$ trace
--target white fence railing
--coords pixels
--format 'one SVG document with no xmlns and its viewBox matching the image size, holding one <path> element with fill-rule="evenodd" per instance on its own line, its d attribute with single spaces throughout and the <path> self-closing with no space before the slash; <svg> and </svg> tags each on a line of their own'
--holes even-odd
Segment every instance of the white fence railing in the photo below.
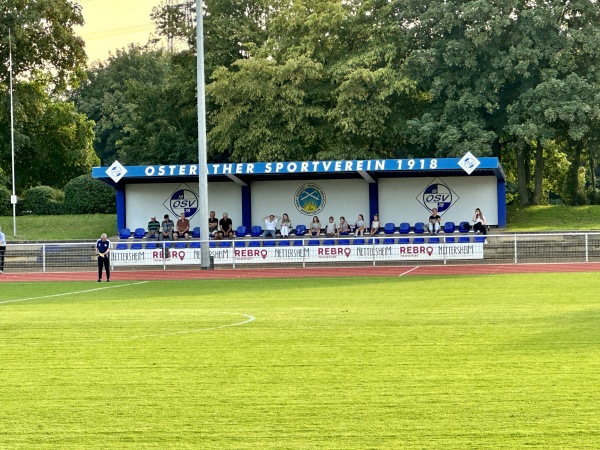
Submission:
<svg viewBox="0 0 600 450">
<path fill-rule="evenodd" d="M 201 268 L 201 246 L 208 245 L 211 258 L 211 266 L 229 268 L 276 265 L 306 266 L 323 265 L 387 265 L 426 264 L 502 264 L 566 262 L 600 262 L 600 232 L 580 233 L 491 234 L 486 237 L 472 234 L 406 235 L 382 235 L 361 238 L 347 237 L 342 239 L 321 237 L 317 238 L 267 239 L 255 238 L 217 241 L 183 240 L 172 242 L 160 242 L 130 239 L 112 243 L 111 264 L 115 270 Z M 96 270 L 95 241 L 79 243 L 30 243 L 8 244 L 5 257 L 5 272 L 86 271 Z"/>
</svg>

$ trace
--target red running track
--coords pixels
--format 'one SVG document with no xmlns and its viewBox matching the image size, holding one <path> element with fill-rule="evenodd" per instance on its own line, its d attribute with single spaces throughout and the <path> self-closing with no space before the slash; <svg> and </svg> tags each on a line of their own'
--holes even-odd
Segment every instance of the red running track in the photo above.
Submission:
<svg viewBox="0 0 600 450">
<path fill-rule="evenodd" d="M 114 271 L 111 277 L 112 281 L 171 280 L 202 279 L 244 279 L 267 278 L 348 277 L 439 276 L 470 275 L 483 275 L 531 273 L 592 272 L 600 272 L 600 263 L 545 263 L 543 264 L 497 264 L 463 265 L 391 266 L 290 268 L 236 269 L 194 270 L 137 271 Z M 48 272 L 14 273 L 0 274 L 0 282 L 65 281 L 96 281 L 96 272 Z"/>
</svg>

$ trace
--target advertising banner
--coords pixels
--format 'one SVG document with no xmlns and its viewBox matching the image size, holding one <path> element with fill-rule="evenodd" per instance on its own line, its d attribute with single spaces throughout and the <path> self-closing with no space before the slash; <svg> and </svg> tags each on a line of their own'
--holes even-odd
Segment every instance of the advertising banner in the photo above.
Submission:
<svg viewBox="0 0 600 450">
<path fill-rule="evenodd" d="M 214 260 L 214 265 L 294 263 L 329 263 L 358 262 L 429 261 L 472 260 L 483 259 L 483 243 L 453 243 L 451 244 L 432 244 L 348 245 L 273 247 L 253 247 L 211 248 L 210 253 Z M 151 250 L 112 250 L 111 255 L 112 266 L 177 265 L 201 265 L 201 249 L 183 248 L 185 249 L 171 249 L 165 254 L 161 249 Z"/>
</svg>

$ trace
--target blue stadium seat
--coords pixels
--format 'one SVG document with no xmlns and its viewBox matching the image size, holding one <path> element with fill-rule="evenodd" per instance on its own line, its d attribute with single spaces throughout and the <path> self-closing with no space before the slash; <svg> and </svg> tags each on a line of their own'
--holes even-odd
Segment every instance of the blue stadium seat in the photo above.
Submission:
<svg viewBox="0 0 600 450">
<path fill-rule="evenodd" d="M 209 244 L 209 248 L 216 248 L 217 246 L 215 241 L 210 241 Z"/>
<path fill-rule="evenodd" d="M 398 244 L 406 245 L 410 243 L 410 239 L 408 238 L 399 238 L 398 240 Z"/>
<path fill-rule="evenodd" d="M 268 239 L 263 241 L 263 247 L 274 247 L 277 245 L 277 241 L 272 239 Z"/>
<path fill-rule="evenodd" d="M 232 246 L 232 242 L 228 240 L 222 240 L 224 241 L 220 241 L 220 247 L 230 247 Z"/>
<path fill-rule="evenodd" d="M 418 237 L 413 239 L 413 244 L 423 244 L 425 243 L 425 239 L 421 237 Z"/>
<path fill-rule="evenodd" d="M 302 239 L 297 239 L 293 241 L 293 246 L 303 246 L 304 244 Z"/>
<path fill-rule="evenodd" d="M 395 243 L 395 239 L 393 238 L 384 238 L 383 240 L 383 244 L 386 245 L 396 244 Z"/>
<path fill-rule="evenodd" d="M 171 248 L 173 244 L 172 242 L 165 242 L 164 245 L 165 248 Z"/>
<path fill-rule="evenodd" d="M 133 250 L 141 250 L 142 248 L 142 242 L 132 243 L 130 249 Z"/>
<path fill-rule="evenodd" d="M 247 227 L 242 225 L 240 226 L 238 226 L 235 233 L 237 237 L 243 237 L 247 236 Z"/>
<path fill-rule="evenodd" d="M 283 240 L 279 241 L 279 246 L 290 246 L 290 241 L 288 240 Z"/>
<path fill-rule="evenodd" d="M 474 237 L 474 243 L 485 243 L 486 239 L 486 237 L 482 235 L 479 235 Z"/>
<path fill-rule="evenodd" d="M 402 234 L 406 234 L 410 233 L 410 230 L 411 228 L 409 223 L 404 222 L 400 224 L 399 229 L 399 233 Z"/>
<path fill-rule="evenodd" d="M 258 240 L 254 241 L 250 241 L 248 245 L 248 247 L 259 247 L 261 246 L 261 242 Z"/>
<path fill-rule="evenodd" d="M 338 245 L 349 245 L 350 243 L 349 239 L 339 239 L 338 241 Z"/>
<path fill-rule="evenodd" d="M 117 243 L 116 248 L 116 250 L 127 250 L 128 248 L 128 247 L 127 243 Z"/>
<path fill-rule="evenodd" d="M 444 227 L 443 229 L 444 233 L 446 233 L 450 234 L 455 232 L 456 228 L 455 223 L 450 221 L 444 223 Z"/>
<path fill-rule="evenodd" d="M 177 249 L 187 248 L 187 242 L 183 241 L 177 241 L 174 247 Z"/>
<path fill-rule="evenodd" d="M 143 228 L 136 228 L 133 235 L 134 239 L 141 239 L 145 237 L 145 229 Z"/>
<path fill-rule="evenodd" d="M 192 230 L 192 238 L 198 239 L 199 237 L 200 239 L 200 227 L 194 227 Z"/>
<path fill-rule="evenodd" d="M 357 239 L 355 239 L 351 242 L 355 245 L 363 245 L 365 244 L 365 240 L 361 238 Z"/>
<path fill-rule="evenodd" d="M 467 236 L 462 236 L 458 238 L 458 243 L 470 243 L 470 238 Z"/>
<path fill-rule="evenodd" d="M 124 228 L 120 230 L 119 235 L 119 239 L 129 239 L 131 236 L 131 232 L 129 228 Z"/>
<path fill-rule="evenodd" d="M 335 241 L 332 239 L 326 239 L 323 241 L 323 245 L 329 245 L 327 246 L 335 245 Z"/>
<path fill-rule="evenodd" d="M 384 234 L 390 235 L 388 234 L 394 234 L 396 230 L 395 225 L 394 223 L 386 223 L 384 227 Z"/>
<path fill-rule="evenodd" d="M 439 244 L 440 242 L 440 238 L 438 237 L 432 237 L 428 238 L 428 243 L 433 244 Z"/>
<path fill-rule="evenodd" d="M 190 248 L 197 249 L 201 248 L 201 244 L 200 241 L 192 241 L 190 244 Z"/>
<path fill-rule="evenodd" d="M 144 248 L 147 249 L 156 249 L 158 247 L 158 243 L 156 242 L 150 242 L 146 243 Z"/>
<path fill-rule="evenodd" d="M 308 245 L 311 246 L 318 246 L 320 245 L 320 241 L 315 239 L 312 239 L 308 241 Z"/>
<path fill-rule="evenodd" d="M 246 241 L 242 241 L 244 240 L 240 241 L 234 241 L 234 243 L 233 243 L 235 248 L 239 248 L 246 247 Z"/>
<path fill-rule="evenodd" d="M 295 235 L 298 236 L 304 236 L 306 233 L 306 226 L 301 224 L 299 225 L 297 225 L 295 229 Z"/>
<path fill-rule="evenodd" d="M 258 237 L 262 235 L 263 231 L 261 226 L 256 226 L 256 225 L 251 227 L 251 231 L 250 235 L 253 237 Z"/>
<path fill-rule="evenodd" d="M 456 238 L 452 237 L 446 237 L 445 239 L 445 243 L 451 244 L 449 243 L 454 243 L 456 242 Z"/>
<path fill-rule="evenodd" d="M 414 228 L 414 233 L 417 234 L 423 234 L 425 230 L 424 225 L 426 225 L 422 222 L 416 222 Z"/>
</svg>

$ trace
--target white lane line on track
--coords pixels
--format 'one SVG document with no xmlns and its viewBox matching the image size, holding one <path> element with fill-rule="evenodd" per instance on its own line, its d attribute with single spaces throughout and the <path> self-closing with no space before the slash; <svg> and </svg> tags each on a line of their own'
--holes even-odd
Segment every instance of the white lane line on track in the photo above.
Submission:
<svg viewBox="0 0 600 450">
<path fill-rule="evenodd" d="M 4 301 L 0 301 L 0 304 L 5 304 L 10 303 L 27 301 L 43 299 L 52 298 L 71 295 L 75 295 L 85 293 L 87 293 L 109 289 L 124 287 L 142 284 L 147 283 L 147 281 L 142 281 L 140 282 L 131 283 L 123 284 L 118 284 L 85 290 L 68 292 L 27 298 L 16 299 Z"/>
<path fill-rule="evenodd" d="M 399 277 L 401 277 L 419 268 L 421 266 L 417 266 L 413 268 L 400 274 L 399 273 Z"/>
</svg>

